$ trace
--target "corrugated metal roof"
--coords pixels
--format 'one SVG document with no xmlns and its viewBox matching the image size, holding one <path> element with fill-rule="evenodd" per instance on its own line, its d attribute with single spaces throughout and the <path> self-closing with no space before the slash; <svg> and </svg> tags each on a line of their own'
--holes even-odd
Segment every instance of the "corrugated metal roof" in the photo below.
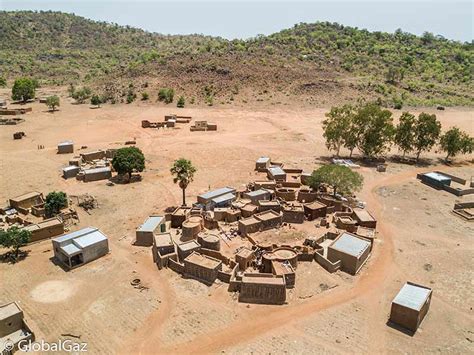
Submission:
<svg viewBox="0 0 474 355">
<path fill-rule="evenodd" d="M 103 172 L 111 172 L 111 171 L 110 167 L 97 167 L 99 168 L 94 168 L 86 170 L 84 172 L 87 176 L 87 174 L 91 174 Z"/>
<path fill-rule="evenodd" d="M 213 201 L 216 205 L 217 204 L 228 201 L 234 200 L 236 197 L 234 194 L 230 193 L 224 195 L 216 197 L 217 198 L 212 199 L 212 203 Z"/>
<path fill-rule="evenodd" d="M 357 257 L 361 255 L 367 248 L 370 248 L 370 242 L 359 238 L 352 235 L 348 233 L 344 233 L 330 246 L 333 248 L 343 252 L 350 255 Z"/>
<path fill-rule="evenodd" d="M 64 168 L 63 169 L 64 172 L 73 171 L 77 170 L 78 172 L 80 169 L 80 167 L 73 165 L 69 166 L 68 166 Z"/>
<path fill-rule="evenodd" d="M 451 179 L 451 178 L 445 175 L 439 173 L 433 172 L 428 172 L 430 173 L 425 173 L 424 176 L 425 176 L 438 181 L 450 181 Z"/>
<path fill-rule="evenodd" d="M 58 146 L 66 146 L 73 145 L 73 141 L 69 141 L 71 140 L 67 141 L 63 141 L 58 144 Z"/>
<path fill-rule="evenodd" d="M 75 254 L 79 253 L 81 250 L 78 248 L 72 243 L 65 245 L 60 248 L 65 254 L 69 256 L 73 256 Z"/>
<path fill-rule="evenodd" d="M 275 166 L 268 168 L 268 170 L 272 176 L 280 175 L 284 175 L 286 174 L 284 170 L 280 167 L 278 166 Z"/>
<path fill-rule="evenodd" d="M 408 283 L 406 283 L 401 289 L 392 302 L 404 306 L 408 308 L 416 310 L 420 310 L 425 303 L 431 292 L 431 289 Z"/>
<path fill-rule="evenodd" d="M 256 162 L 259 163 L 266 163 L 271 160 L 270 159 L 269 157 L 261 157 L 259 158 L 258 158 Z"/>
<path fill-rule="evenodd" d="M 92 245 L 96 244 L 105 240 L 107 240 L 107 237 L 98 230 L 95 231 L 73 239 L 73 243 L 80 248 L 85 248 Z"/>
<path fill-rule="evenodd" d="M 235 192 L 235 189 L 229 187 L 225 187 L 223 188 L 218 189 L 210 191 L 209 191 L 198 196 L 201 198 L 204 199 L 210 199 L 226 194 Z"/>
<path fill-rule="evenodd" d="M 253 191 L 247 193 L 248 196 L 255 197 L 259 196 L 264 195 L 270 194 L 267 190 L 261 189 Z"/>
<path fill-rule="evenodd" d="M 152 232 L 160 225 L 163 220 L 163 216 L 151 216 L 139 227 L 138 231 L 143 232 Z"/>
<path fill-rule="evenodd" d="M 99 229 L 91 227 L 88 227 L 72 232 L 56 238 L 52 240 L 59 243 L 76 238 L 83 235 L 93 232 Z"/>
</svg>

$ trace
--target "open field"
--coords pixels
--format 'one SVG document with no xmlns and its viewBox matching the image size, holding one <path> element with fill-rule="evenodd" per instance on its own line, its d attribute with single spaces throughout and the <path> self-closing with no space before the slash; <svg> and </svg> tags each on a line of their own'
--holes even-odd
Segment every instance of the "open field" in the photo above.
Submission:
<svg viewBox="0 0 474 355">
<path fill-rule="evenodd" d="M 32 103 L 33 112 L 22 116 L 27 120 L 18 126 L 0 126 L 0 197 L 2 201 L 25 192 L 62 190 L 71 195 L 90 193 L 98 199 L 100 208 L 88 214 L 79 209 L 80 222 L 74 229 L 89 226 L 99 227 L 109 238 L 111 253 L 105 257 L 67 273 L 51 262 L 51 242 L 46 240 L 27 247 L 29 257 L 16 264 L 0 264 L 0 304 L 15 300 L 19 302 L 39 339 L 54 341 L 72 334 L 89 343 L 89 351 L 96 353 L 279 353 L 378 353 L 433 352 L 472 353 L 474 337 L 472 272 L 474 226 L 449 213 L 458 197 L 432 189 L 416 181 L 416 173 L 434 169 L 390 163 L 386 173 L 377 173 L 374 168 L 361 167 L 366 182 L 360 196 L 378 220 L 378 238 L 370 260 L 355 277 L 339 272 L 330 275 L 316 263 L 305 264 L 298 270 L 295 289 L 288 296 L 288 305 L 276 306 L 239 304 L 225 285 L 215 284 L 209 288 L 196 281 L 183 279 L 171 270 L 157 270 L 148 248 L 131 246 L 136 228 L 150 215 L 181 203 L 181 190 L 173 183 L 169 169 L 175 159 L 182 157 L 192 160 L 198 171 L 194 181 L 186 191 L 190 203 L 197 194 L 222 186 L 239 187 L 255 179 L 254 162 L 261 154 L 311 172 L 329 153 L 325 148 L 320 124 L 329 108 L 257 107 L 244 109 L 226 108 L 188 108 L 178 110 L 183 114 L 218 123 L 218 132 L 189 132 L 189 125 L 180 125 L 175 129 L 141 129 L 140 120 L 159 121 L 165 114 L 178 112 L 176 108 L 153 104 L 107 105 L 99 109 L 73 104 L 63 97 L 59 112 L 48 113 L 44 104 Z M 68 139 L 74 140 L 76 150 L 84 145 L 89 150 L 121 147 L 125 141 L 134 139 L 145 154 L 147 167 L 141 182 L 108 186 L 105 181 L 87 183 L 61 179 L 61 170 L 73 155 L 56 155 L 56 143 Z M 407 279 L 434 288 L 431 308 L 417 333 L 412 337 L 386 325 L 391 301 Z M 454 124 L 474 134 L 474 110 L 449 108 L 445 111 L 425 110 L 437 114 L 445 129 Z M 473 156 L 464 157 L 467 162 L 450 168 L 440 165 L 441 153 L 426 154 L 427 162 L 442 170 L 470 179 L 474 174 Z M 131 287 L 130 281 L 138 277 L 148 289 L 141 291 Z M 12 140 L 12 133 L 23 130 L 27 136 L 21 140 Z"/>
</svg>

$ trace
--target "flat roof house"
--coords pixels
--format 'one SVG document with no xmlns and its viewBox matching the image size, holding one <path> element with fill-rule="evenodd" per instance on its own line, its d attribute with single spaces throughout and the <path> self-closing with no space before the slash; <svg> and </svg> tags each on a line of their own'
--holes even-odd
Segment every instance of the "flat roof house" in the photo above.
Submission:
<svg viewBox="0 0 474 355">
<path fill-rule="evenodd" d="M 218 189 L 209 191 L 200 195 L 198 195 L 197 200 L 198 203 L 203 205 L 205 210 L 211 210 L 215 207 L 226 207 L 230 206 L 232 202 L 236 199 L 236 189 L 229 187 L 226 187 Z"/>
<path fill-rule="evenodd" d="M 267 170 L 270 166 L 271 161 L 269 157 L 259 157 L 256 162 L 256 166 L 255 170 L 259 171 L 260 172 L 266 172 Z"/>
<path fill-rule="evenodd" d="M 58 154 L 62 154 L 73 153 L 74 151 L 74 145 L 72 141 L 68 140 L 69 141 L 64 141 L 59 143 L 57 147 L 58 151 Z"/>
<path fill-rule="evenodd" d="M 12 354 L 17 349 L 20 342 L 27 341 L 34 341 L 34 335 L 28 325 L 25 321 L 23 311 L 15 301 L 7 304 L 0 305 L 0 354 Z M 6 346 L 9 343 L 13 344 L 13 349 L 7 349 Z"/>
<path fill-rule="evenodd" d="M 112 175 L 110 167 L 97 167 L 99 168 L 95 168 L 84 170 L 84 181 L 87 182 L 102 180 L 111 178 Z"/>
<path fill-rule="evenodd" d="M 419 174 L 417 177 L 424 183 L 434 188 L 439 189 L 443 189 L 444 185 L 450 186 L 451 184 L 451 179 L 449 176 L 436 172 L 428 172 L 430 173 Z"/>
<path fill-rule="evenodd" d="M 286 285 L 283 277 L 274 277 L 270 274 L 245 274 L 242 279 L 239 296 L 239 302 L 269 304 L 283 304 L 286 300 Z"/>
<path fill-rule="evenodd" d="M 272 180 L 281 181 L 285 181 L 286 179 L 286 172 L 279 166 L 272 166 L 268 168 L 267 173 L 268 178 Z"/>
<path fill-rule="evenodd" d="M 109 252 L 108 239 L 98 228 L 88 227 L 59 237 L 52 240 L 54 255 L 61 263 L 69 269 L 72 269 L 99 258 L 105 255 Z"/>
<path fill-rule="evenodd" d="M 367 210 L 363 209 L 354 209 L 353 212 L 353 217 L 357 222 L 358 225 L 367 228 L 371 228 L 375 229 L 376 227 L 377 222 L 376 220 Z"/>
<path fill-rule="evenodd" d="M 153 243 L 153 236 L 156 232 L 158 234 L 167 232 L 165 217 L 161 216 L 149 216 L 146 220 L 136 231 L 136 238 L 135 245 L 146 246 L 151 246 Z"/>
<path fill-rule="evenodd" d="M 196 252 L 192 252 L 191 254 L 184 259 L 184 274 L 189 277 L 199 280 L 207 285 L 211 285 L 216 280 L 218 275 L 218 271 L 222 271 L 222 261 L 206 255 L 200 254 Z"/>
<path fill-rule="evenodd" d="M 332 244 L 327 248 L 327 259 L 334 263 L 340 260 L 341 262 L 341 269 L 353 275 L 357 274 L 357 273 L 366 262 L 370 254 L 372 246 L 371 242 L 348 232 L 343 232 L 340 236 L 336 238 Z"/>
<path fill-rule="evenodd" d="M 415 333 L 428 311 L 430 304 L 432 293 L 432 289 L 415 283 L 407 282 L 398 293 L 392 302 L 390 317 L 390 321 L 403 327 Z"/>
<path fill-rule="evenodd" d="M 38 222 L 39 223 L 28 225 L 23 228 L 31 232 L 30 242 L 34 242 L 45 239 L 55 237 L 64 233 L 64 224 L 62 220 L 58 217 L 54 217 L 49 219 Z"/>
<path fill-rule="evenodd" d="M 36 192 L 30 192 L 10 199 L 9 202 L 10 206 L 18 210 L 20 209 L 24 209 L 25 210 L 37 205 L 43 204 L 44 202 L 44 198 L 42 193 L 38 192 L 34 191 Z"/>
<path fill-rule="evenodd" d="M 270 200 L 272 197 L 272 192 L 268 190 L 264 189 L 258 189 L 258 190 L 247 192 L 244 193 L 243 196 L 245 199 L 249 199 L 253 204 L 257 204 L 259 200 Z"/>
</svg>

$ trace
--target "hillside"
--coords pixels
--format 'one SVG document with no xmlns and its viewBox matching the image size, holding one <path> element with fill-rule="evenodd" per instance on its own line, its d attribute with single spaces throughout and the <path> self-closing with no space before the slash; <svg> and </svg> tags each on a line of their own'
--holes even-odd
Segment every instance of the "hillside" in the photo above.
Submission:
<svg viewBox="0 0 474 355">
<path fill-rule="evenodd" d="M 405 105 L 472 105 L 474 101 L 472 77 L 474 59 L 473 44 L 455 42 L 427 33 L 420 37 L 400 31 L 393 34 L 363 30 L 330 23 L 301 24 L 268 36 L 261 36 L 247 40 L 229 40 L 201 35 L 167 36 L 147 32 L 139 29 L 92 21 L 75 15 L 56 12 L 22 12 L 0 12 L 0 75 L 10 80 L 20 76 L 33 76 L 45 85 L 66 85 L 70 83 L 99 87 L 112 101 L 123 100 L 130 88 L 139 93 L 147 90 L 153 98 L 160 87 L 173 87 L 177 94 L 200 103 L 226 104 L 262 101 L 271 103 L 304 102 L 323 104 L 360 98 L 380 99 L 389 107 L 400 101 Z"/>
</svg>

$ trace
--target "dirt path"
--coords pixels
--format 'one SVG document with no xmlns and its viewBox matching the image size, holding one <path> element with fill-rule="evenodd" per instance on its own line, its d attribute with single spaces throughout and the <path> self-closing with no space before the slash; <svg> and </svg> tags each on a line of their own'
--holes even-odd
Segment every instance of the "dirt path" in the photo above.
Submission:
<svg viewBox="0 0 474 355">
<path fill-rule="evenodd" d="M 387 282 L 394 266 L 393 262 L 393 244 L 392 240 L 398 228 L 389 223 L 384 217 L 383 208 L 376 193 L 378 188 L 401 183 L 413 177 L 419 169 L 414 169 L 379 180 L 367 183 L 362 195 L 372 210 L 377 211 L 375 214 L 378 219 L 378 227 L 384 245 L 375 252 L 368 272 L 360 277 L 354 287 L 349 289 L 345 288 L 336 289 L 306 303 L 293 306 L 284 306 L 277 310 L 273 307 L 265 306 L 260 306 L 255 310 L 253 306 L 251 311 L 247 311 L 239 321 L 234 323 L 228 327 L 185 343 L 177 344 L 171 347 L 163 347 L 160 343 L 161 323 L 167 318 L 162 314 L 154 314 L 138 334 L 134 335 L 134 343 L 140 345 L 131 347 L 138 353 L 210 353 L 219 351 L 225 348 L 234 346 L 240 343 L 277 329 L 316 312 L 331 308 L 359 297 L 364 296 L 370 302 L 377 303 L 383 289 L 380 285 Z M 383 348 L 384 339 L 379 337 L 373 337 L 370 346 L 374 351 Z M 380 312 L 377 307 L 373 307 L 375 313 Z"/>
</svg>

